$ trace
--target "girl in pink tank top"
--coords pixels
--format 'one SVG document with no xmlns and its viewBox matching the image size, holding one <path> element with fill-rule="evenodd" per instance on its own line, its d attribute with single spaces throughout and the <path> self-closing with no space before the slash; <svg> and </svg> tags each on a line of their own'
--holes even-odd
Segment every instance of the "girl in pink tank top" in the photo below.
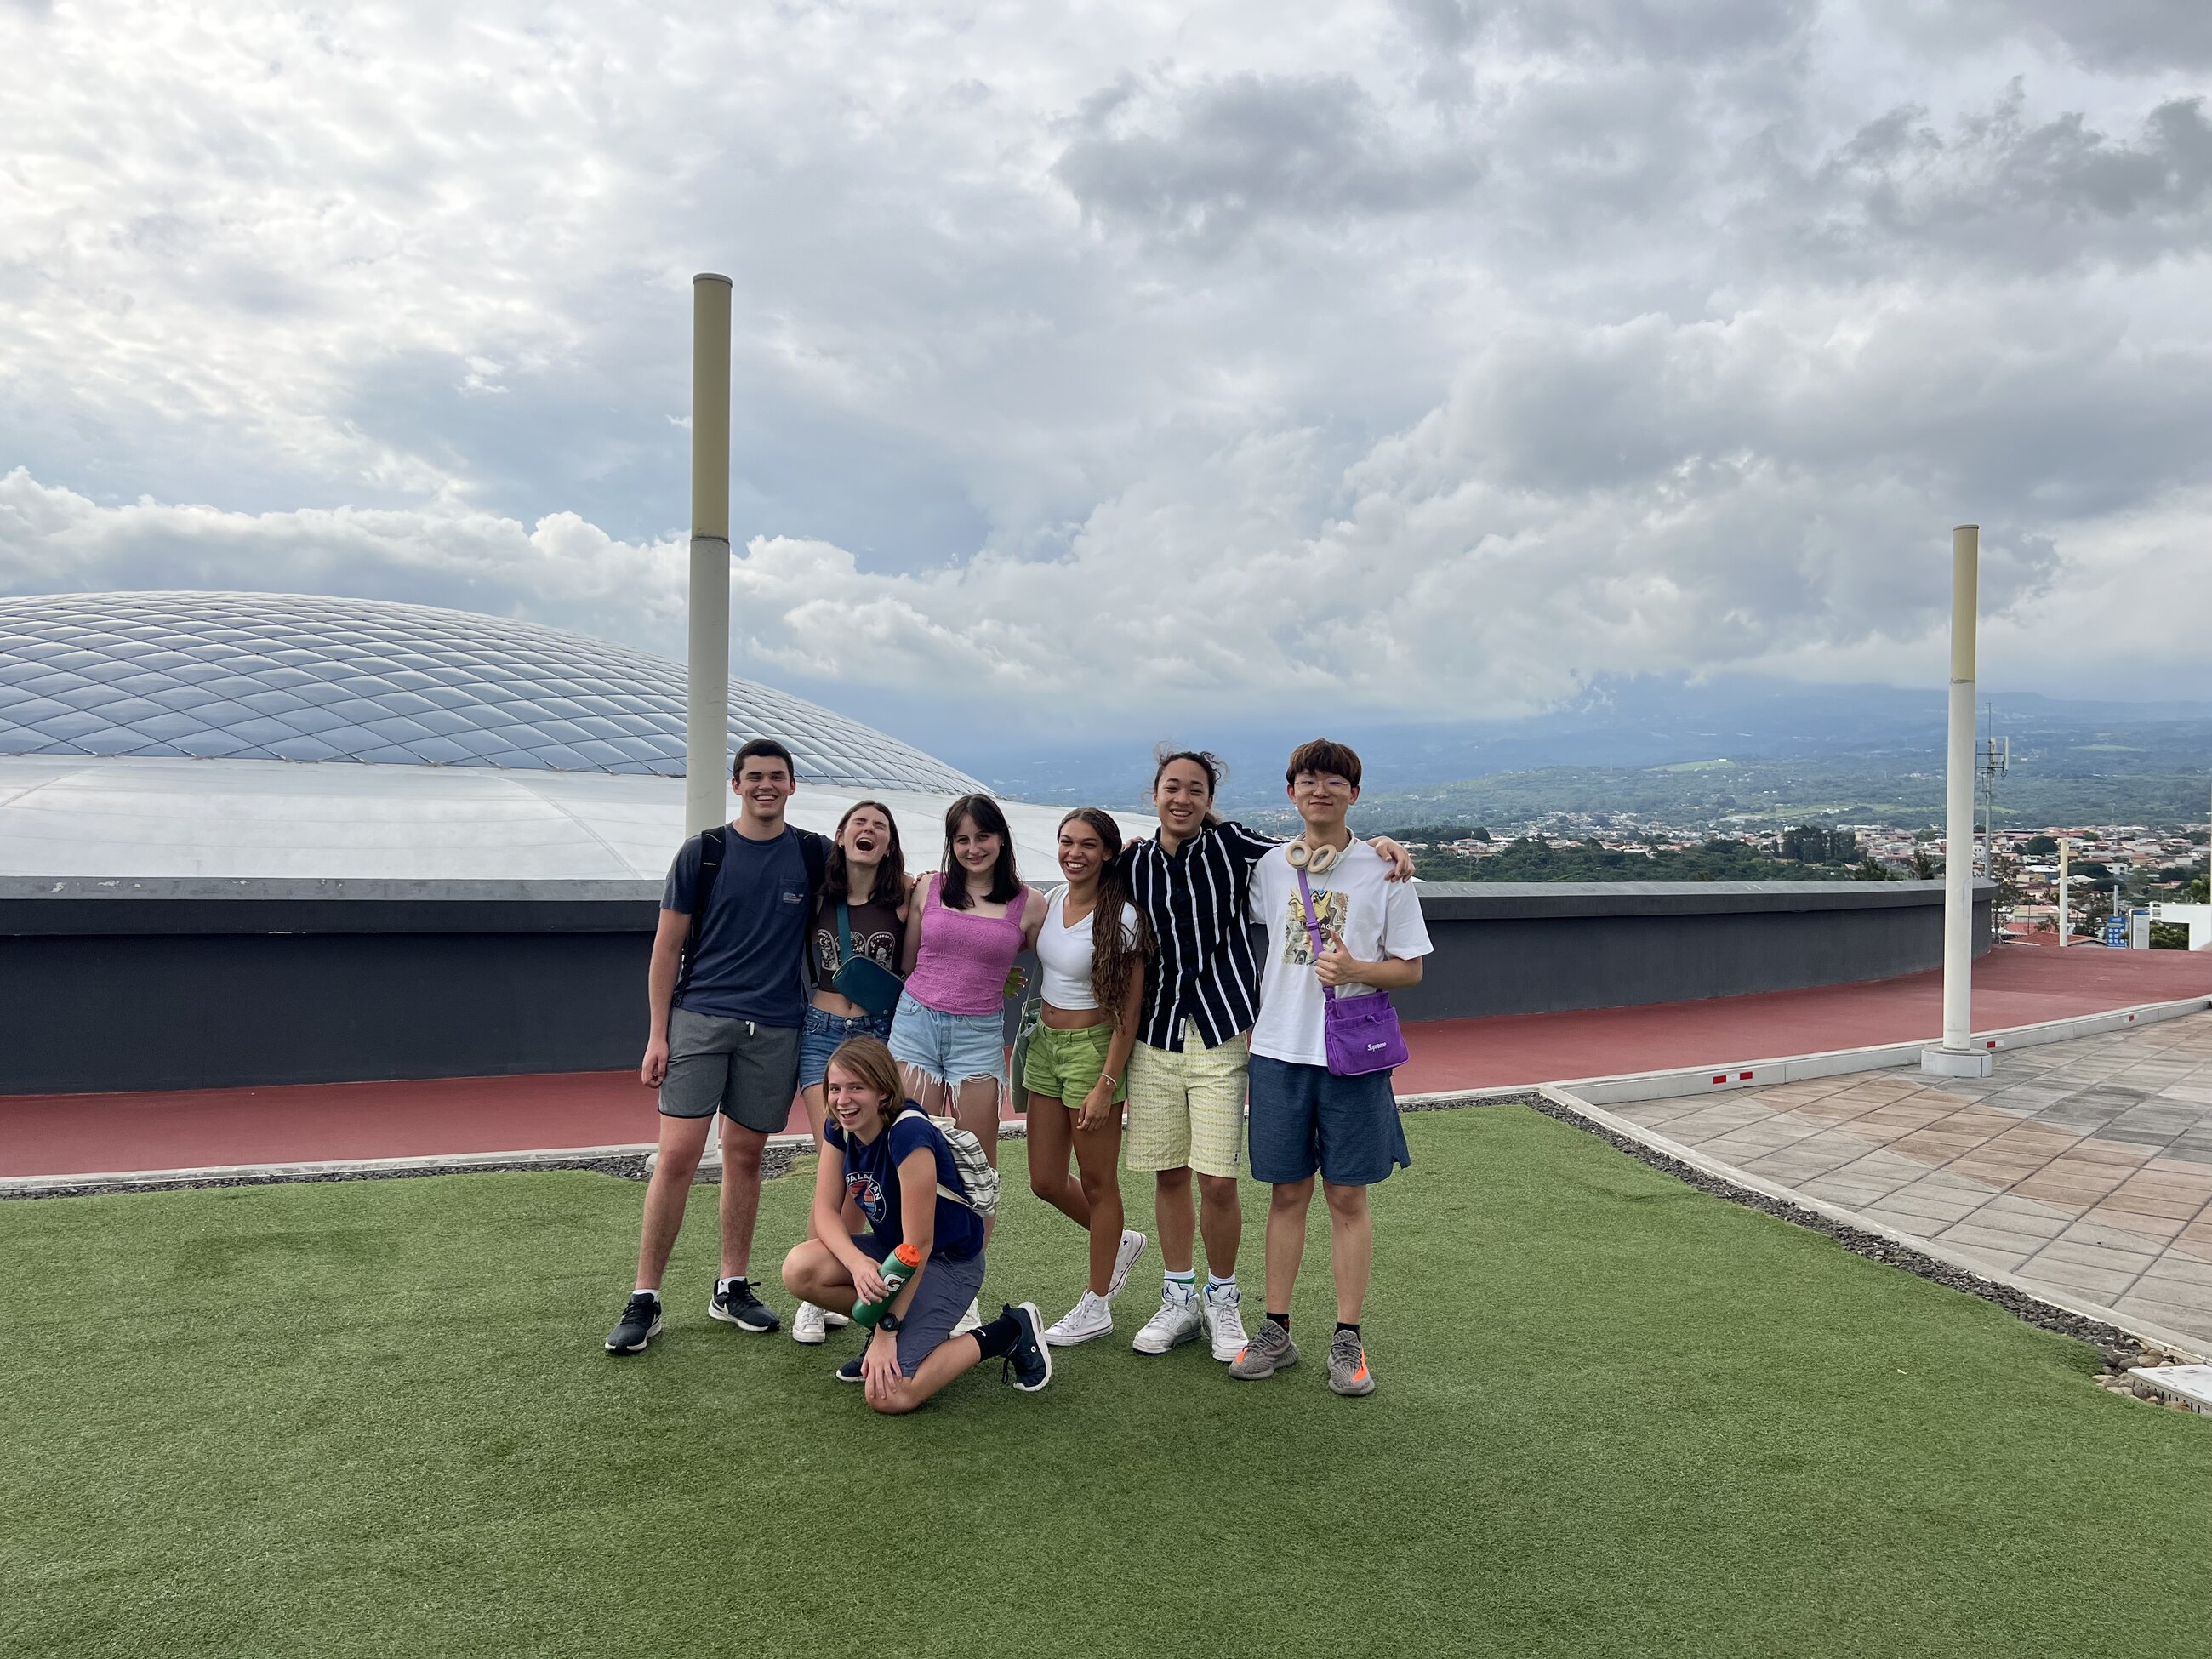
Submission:
<svg viewBox="0 0 2212 1659">
<path fill-rule="evenodd" d="M 1016 955 L 1033 945 L 1047 910 L 1044 898 L 1018 878 L 1011 831 L 996 801 L 975 793 L 954 801 L 946 816 L 947 870 L 917 884 L 908 899 L 904 947 L 907 984 L 893 1020 L 890 1045 L 912 1097 L 932 1113 L 951 1115 L 977 1136 L 995 1165 L 1000 1106 L 1006 1085 L 1004 1008 Z"/>
</svg>

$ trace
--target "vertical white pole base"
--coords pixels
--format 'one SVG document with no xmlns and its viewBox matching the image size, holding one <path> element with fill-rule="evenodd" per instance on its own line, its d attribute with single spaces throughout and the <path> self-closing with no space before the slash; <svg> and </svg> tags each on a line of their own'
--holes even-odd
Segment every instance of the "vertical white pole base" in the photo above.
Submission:
<svg viewBox="0 0 2212 1659">
<path fill-rule="evenodd" d="M 1945 1048 L 1929 1048 L 1923 1050 L 1921 1055 L 1921 1070 L 1925 1074 L 1954 1078 L 1980 1078 L 1993 1075 L 1995 1055 L 1986 1048 L 1971 1048 L 1961 1051 Z"/>
</svg>

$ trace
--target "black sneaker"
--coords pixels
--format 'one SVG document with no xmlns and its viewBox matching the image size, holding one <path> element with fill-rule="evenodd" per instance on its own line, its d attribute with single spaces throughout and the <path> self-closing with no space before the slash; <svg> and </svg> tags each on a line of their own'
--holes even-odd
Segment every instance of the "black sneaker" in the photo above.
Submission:
<svg viewBox="0 0 2212 1659">
<path fill-rule="evenodd" d="M 842 1382 L 854 1384 L 862 1383 L 865 1380 L 863 1366 L 866 1354 L 855 1356 L 836 1369 L 834 1374 L 836 1379 Z"/>
<path fill-rule="evenodd" d="M 709 1314 L 715 1320 L 737 1325 L 741 1329 L 753 1334 L 772 1333 L 781 1328 L 780 1316 L 754 1294 L 749 1281 L 732 1281 L 726 1291 L 718 1287 L 710 1301 Z"/>
<path fill-rule="evenodd" d="M 1002 1307 L 1002 1316 L 1012 1316 L 1021 1325 L 1021 1333 L 1003 1362 L 1002 1376 L 1019 1389 L 1029 1392 L 1042 1391 L 1049 1382 L 1052 1372 L 1052 1351 L 1043 1340 L 1044 1328 L 1037 1306 L 1027 1302 L 1014 1307 Z"/>
<path fill-rule="evenodd" d="M 618 1355 L 643 1352 L 650 1340 L 662 1332 L 660 1302 L 657 1297 L 643 1291 L 635 1293 L 628 1299 L 621 1319 L 605 1340 L 605 1346 L 609 1352 Z"/>
</svg>

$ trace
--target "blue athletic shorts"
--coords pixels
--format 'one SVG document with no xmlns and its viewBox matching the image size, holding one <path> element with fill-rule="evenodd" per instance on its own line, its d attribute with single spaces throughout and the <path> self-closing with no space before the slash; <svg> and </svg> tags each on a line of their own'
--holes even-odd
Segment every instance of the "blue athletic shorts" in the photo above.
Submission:
<svg viewBox="0 0 2212 1659">
<path fill-rule="evenodd" d="M 842 1043 L 855 1037 L 870 1036 L 887 1042 L 891 1027 L 890 1015 L 842 1017 L 810 1006 L 806 1011 L 799 1047 L 798 1086 L 801 1091 L 824 1084 L 829 1059 Z"/>
<path fill-rule="evenodd" d="M 912 1378 L 927 1356 L 949 1339 L 951 1328 L 979 1294 L 984 1275 L 985 1253 L 981 1249 L 963 1261 L 932 1256 L 921 1273 L 921 1280 L 896 1337 L 898 1365 L 902 1374 Z M 854 1235 L 854 1242 L 867 1255 L 875 1256 L 878 1249 L 872 1234 Z"/>
<path fill-rule="evenodd" d="M 1389 1178 L 1396 1166 L 1410 1167 L 1411 1158 L 1392 1089 L 1392 1074 L 1389 1070 L 1347 1079 L 1334 1075 L 1324 1066 L 1291 1063 L 1255 1054 L 1249 1060 L 1250 1174 L 1258 1181 L 1281 1185 L 1305 1180 L 1318 1171 L 1328 1182 L 1339 1186 L 1372 1185 Z"/>
</svg>

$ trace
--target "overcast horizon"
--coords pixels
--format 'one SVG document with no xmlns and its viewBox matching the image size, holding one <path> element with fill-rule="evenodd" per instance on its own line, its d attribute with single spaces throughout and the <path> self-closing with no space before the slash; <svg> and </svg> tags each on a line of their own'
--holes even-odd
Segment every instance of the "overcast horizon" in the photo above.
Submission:
<svg viewBox="0 0 2212 1659">
<path fill-rule="evenodd" d="M 1750 674 L 1817 683 L 1941 684 L 1952 523 L 1983 524 L 1984 680 L 2061 697 L 2159 701 L 2209 697 L 2212 293 L 2212 6 L 2164 1 L 1571 0 L 1177 8 L 507 6 L 343 14 L 244 3 L 214 13 L 0 0 L 0 595 L 109 588 L 264 588 L 399 599 L 528 617 L 682 656 L 690 276 L 734 277 L 733 665 L 920 742 L 955 720 L 1091 733 L 1200 712 L 1225 724 L 1513 717 L 1559 707 L 1610 677 Z"/>
</svg>

